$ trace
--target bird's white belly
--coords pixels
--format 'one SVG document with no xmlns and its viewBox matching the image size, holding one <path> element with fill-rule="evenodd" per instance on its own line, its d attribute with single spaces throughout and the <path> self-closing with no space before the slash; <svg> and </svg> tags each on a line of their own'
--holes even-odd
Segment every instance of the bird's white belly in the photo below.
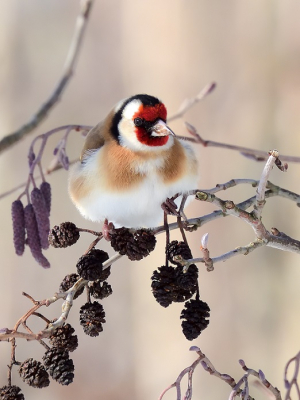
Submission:
<svg viewBox="0 0 300 400">
<path fill-rule="evenodd" d="M 102 191 L 101 187 L 96 189 L 86 197 L 80 200 L 77 206 L 83 216 L 93 221 L 103 221 L 107 218 L 109 222 L 113 222 L 116 227 L 122 226 L 135 228 L 142 227 L 150 228 L 157 226 L 162 222 L 163 216 L 161 205 L 166 199 L 180 192 L 180 193 L 197 188 L 197 176 L 185 177 L 173 184 L 167 185 L 160 179 L 159 174 L 155 173 L 147 177 L 138 185 L 132 190 L 124 192 L 108 192 L 107 189 Z M 179 198 L 177 202 L 181 202 Z"/>
</svg>

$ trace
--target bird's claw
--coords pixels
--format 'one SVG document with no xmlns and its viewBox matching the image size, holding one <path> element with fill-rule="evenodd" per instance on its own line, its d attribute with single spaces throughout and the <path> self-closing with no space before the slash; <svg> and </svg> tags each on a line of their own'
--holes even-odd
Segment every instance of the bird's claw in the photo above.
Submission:
<svg viewBox="0 0 300 400">
<path fill-rule="evenodd" d="M 198 228 L 197 224 L 190 224 L 187 220 L 182 222 L 182 225 L 184 229 L 185 230 L 189 232 L 192 232 L 197 230 Z"/>
<path fill-rule="evenodd" d="M 177 211 L 177 206 L 175 202 L 172 198 L 167 198 L 166 201 L 161 204 L 161 206 L 164 212 L 169 215 L 173 215 L 179 217 L 180 217 L 180 214 L 178 210 Z"/>
<path fill-rule="evenodd" d="M 114 224 L 110 222 L 109 223 L 107 219 L 105 219 L 102 229 L 102 233 L 105 240 L 110 241 L 111 239 L 111 233 L 114 229 Z"/>
</svg>

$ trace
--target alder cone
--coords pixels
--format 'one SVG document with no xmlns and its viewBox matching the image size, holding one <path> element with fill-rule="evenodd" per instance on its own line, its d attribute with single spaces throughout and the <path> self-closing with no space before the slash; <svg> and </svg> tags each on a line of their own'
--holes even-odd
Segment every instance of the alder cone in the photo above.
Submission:
<svg viewBox="0 0 300 400">
<path fill-rule="evenodd" d="M 0 399 L 3 400 L 23 400 L 25 399 L 23 394 L 21 393 L 21 389 L 18 387 L 14 385 L 10 386 L 5 386 L 1 388 L 0 389 Z"/>
<path fill-rule="evenodd" d="M 180 255 L 183 259 L 187 260 L 192 258 L 192 254 L 190 249 L 188 245 L 184 242 L 179 242 L 176 240 L 174 240 L 167 245 L 166 250 L 166 254 L 170 262 L 176 265 L 181 265 L 181 264 L 173 259 L 176 256 Z"/>
<path fill-rule="evenodd" d="M 70 324 L 67 323 L 61 327 L 57 328 L 51 336 L 49 337 L 51 346 L 54 347 L 62 348 L 67 350 L 70 352 L 74 351 L 78 346 L 78 339 L 77 335 L 74 335 L 75 330 L 74 329 Z"/>
<path fill-rule="evenodd" d="M 207 327 L 209 323 L 210 309 L 207 303 L 202 301 L 199 299 L 193 299 L 186 302 L 185 307 L 182 311 L 180 318 L 183 319 L 182 324 L 182 329 L 185 336 L 188 340 L 192 340 L 197 338 L 206 327 Z"/>
<path fill-rule="evenodd" d="M 71 222 L 64 222 L 59 225 L 55 225 L 51 230 L 49 234 L 48 240 L 50 245 L 56 248 L 65 248 L 70 246 L 76 243 L 80 237 L 80 233 L 75 224 Z"/>
<path fill-rule="evenodd" d="M 71 288 L 80 278 L 78 274 L 74 273 L 71 273 L 73 274 L 66 275 L 62 282 L 61 283 L 59 289 L 60 292 L 65 292 Z M 73 300 L 74 300 L 83 293 L 84 289 L 84 286 L 81 287 L 81 288 L 77 290 L 73 298 Z"/>
<path fill-rule="evenodd" d="M 49 373 L 52 378 L 62 385 L 68 385 L 73 382 L 74 376 L 74 365 L 72 359 L 69 358 L 69 352 L 65 349 L 53 347 L 48 350 L 43 357 L 44 366 Z"/>
<path fill-rule="evenodd" d="M 98 280 L 96 279 L 101 279 L 103 272 L 103 262 L 109 259 L 108 253 L 102 250 L 93 248 L 85 255 L 81 257 L 78 261 L 76 266 L 79 276 L 86 280 L 93 281 Z"/>
<path fill-rule="evenodd" d="M 49 386 L 50 382 L 49 375 L 42 364 L 38 361 L 33 359 L 34 358 L 30 358 L 21 363 L 19 370 L 19 373 L 24 382 L 30 386 L 36 388 L 43 388 Z"/>
<path fill-rule="evenodd" d="M 99 333 L 103 331 L 103 327 L 102 324 L 106 322 L 105 319 L 105 313 L 102 305 L 96 301 L 92 303 L 87 303 L 83 305 L 80 309 L 80 323 L 82 326 L 85 333 L 91 337 L 95 337 L 99 335 Z"/>
<path fill-rule="evenodd" d="M 163 307 L 167 307 L 173 302 L 183 302 L 191 298 L 196 291 L 198 286 L 197 278 L 198 276 L 197 270 L 192 270 L 189 276 L 185 277 L 182 271 L 182 267 L 173 267 L 164 265 L 153 272 L 151 286 L 153 295 L 158 303 Z"/>
<path fill-rule="evenodd" d="M 119 252 L 122 255 L 126 255 L 130 260 L 135 261 L 141 260 L 142 258 L 146 257 L 154 250 L 156 243 L 156 239 L 154 234 L 148 229 L 141 229 L 137 230 L 133 233 L 127 228 L 121 228 L 115 229 L 110 233 L 111 239 L 111 245 L 115 251 Z"/>
</svg>

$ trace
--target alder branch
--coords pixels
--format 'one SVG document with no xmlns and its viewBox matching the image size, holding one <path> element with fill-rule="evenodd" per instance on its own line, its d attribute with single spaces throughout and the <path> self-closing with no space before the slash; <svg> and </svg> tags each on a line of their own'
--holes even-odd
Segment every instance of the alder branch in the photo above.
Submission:
<svg viewBox="0 0 300 400">
<path fill-rule="evenodd" d="M 196 193 L 201 192 L 212 194 L 216 193 L 223 190 L 242 184 L 250 184 L 254 187 L 258 186 L 259 182 L 258 180 L 250 179 L 233 179 L 223 184 L 217 184 L 214 188 L 208 189 L 199 189 L 192 191 L 190 191 L 190 195 L 196 195 Z M 277 196 L 285 198 L 295 202 L 298 207 L 300 206 L 300 195 L 291 191 L 279 187 L 268 181 L 267 186 L 268 190 L 264 193 L 266 198 L 271 198 Z M 194 217 L 187 220 L 187 227 L 190 227 L 190 231 L 196 230 L 201 227 L 207 223 L 219 218 L 227 217 L 230 214 L 224 214 L 224 212 L 220 210 L 216 210 L 211 213 L 200 217 Z M 241 202 L 236 205 L 239 209 L 245 210 L 254 205 L 256 200 L 256 195 Z M 154 229 L 154 234 L 164 233 L 164 226 L 159 226 Z M 178 223 L 177 222 L 169 224 L 169 229 L 173 230 L 178 228 Z"/>
<path fill-rule="evenodd" d="M 207 246 L 208 240 L 208 234 L 204 235 L 202 239 L 200 248 L 203 254 L 203 258 L 192 258 L 187 260 L 180 256 L 175 256 L 173 261 L 178 261 L 182 266 L 183 264 L 185 272 L 191 264 L 198 263 L 204 263 L 208 271 L 214 270 L 214 263 L 223 262 L 231 258 L 241 254 L 246 255 L 258 248 L 262 246 L 270 246 L 281 250 L 293 252 L 300 254 L 300 242 L 273 227 L 270 233 L 265 227 L 261 220 L 261 214 L 266 201 L 265 199 L 271 195 L 281 195 L 299 203 L 299 196 L 294 193 L 275 187 L 268 180 L 272 167 L 276 164 L 280 170 L 285 171 L 287 166 L 282 166 L 281 162 L 278 157 L 278 151 L 275 150 L 269 153 L 269 158 L 263 170 L 260 181 L 256 181 L 248 179 L 242 180 L 232 180 L 224 184 L 218 185 L 214 188 L 207 191 L 193 191 L 196 195 L 196 199 L 209 202 L 221 209 L 198 219 L 189 220 L 185 221 L 187 230 L 194 230 L 205 223 L 217 218 L 230 215 L 237 217 L 250 225 L 254 231 L 256 236 L 256 240 L 245 246 L 241 246 L 217 257 L 210 257 L 210 253 Z M 239 205 L 235 205 L 233 201 L 223 200 L 215 196 L 215 193 L 221 190 L 225 190 L 229 188 L 242 183 L 251 184 L 253 187 L 257 187 L 257 194 Z M 252 205 L 255 207 L 251 213 L 244 210 Z M 266 191 L 267 187 L 271 187 L 275 191 L 270 190 Z M 172 229 L 177 226 L 170 225 L 168 229 Z"/>
<path fill-rule="evenodd" d="M 183 370 L 178 376 L 175 382 L 170 385 L 163 391 L 159 397 L 159 400 L 162 400 L 164 396 L 170 389 L 175 388 L 177 393 L 176 400 L 182 400 L 181 394 L 182 388 L 181 389 L 182 380 L 185 375 L 188 375 L 188 386 L 185 393 L 184 400 L 192 400 L 192 377 L 195 370 L 199 364 L 203 367 L 203 369 L 211 375 L 217 377 L 230 386 L 232 389 L 228 399 L 233 399 L 234 397 L 239 396 L 246 400 L 254 399 L 250 396 L 248 380 L 251 375 L 257 378 L 264 388 L 265 388 L 274 396 L 276 400 L 281 400 L 281 395 L 279 390 L 275 387 L 265 378 L 265 374 L 260 370 L 258 372 L 253 369 L 249 369 L 245 364 L 243 360 L 238 361 L 246 373 L 237 383 L 234 378 L 228 374 L 224 374 L 219 372 L 205 354 L 196 346 L 192 346 L 189 351 L 194 351 L 198 354 L 198 358 L 188 367 Z M 243 384 L 245 388 L 242 388 Z"/>
<path fill-rule="evenodd" d="M 206 140 L 201 137 L 194 126 L 187 122 L 185 122 L 186 127 L 188 132 L 192 137 L 181 136 L 177 136 L 177 138 L 186 140 L 197 144 L 201 144 L 204 147 L 214 147 L 232 150 L 240 152 L 244 156 L 253 160 L 258 161 L 266 161 L 269 156 L 269 152 L 253 149 L 241 146 L 233 145 L 214 141 L 210 140 Z M 282 161 L 300 163 L 300 157 L 285 155 L 281 155 L 280 157 Z"/>
<path fill-rule="evenodd" d="M 46 102 L 41 107 L 31 119 L 31 120 L 16 131 L 3 137 L 0 141 L 0 154 L 18 142 L 35 129 L 47 116 L 53 107 L 58 101 L 70 80 L 74 72 L 74 70 L 79 54 L 83 38 L 93 2 L 95 0 L 86 0 L 81 4 L 81 9 L 76 21 L 75 29 L 64 67 L 62 76 L 59 81 L 54 91 Z"/>
<path fill-rule="evenodd" d="M 25 189 L 26 185 L 27 185 L 28 181 L 22 183 L 7 191 L 0 194 L 0 200 L 12 194 L 21 189 Z M 43 175 L 45 176 L 50 175 L 54 172 L 65 168 L 60 164 L 56 164 L 55 166 L 50 165 L 46 171 L 43 171 Z M 42 180 L 42 175 L 40 174 L 34 176 L 34 181 L 38 182 L 38 181 Z M 79 161 L 79 158 L 74 160 L 69 161 L 69 166 L 70 166 Z"/>
<path fill-rule="evenodd" d="M 6 340 L 10 338 L 24 338 L 28 340 L 39 340 L 50 336 L 53 331 L 64 324 L 67 319 L 72 306 L 74 295 L 81 287 L 86 285 L 88 281 L 80 279 L 66 292 L 56 293 L 53 297 L 35 303 L 33 307 L 22 317 L 18 320 L 13 330 L 6 330 L 0 333 L 0 340 Z M 187 221 L 188 224 L 196 224 L 200 226 L 216 218 L 228 215 L 233 212 L 233 202 L 226 202 L 216 197 L 213 193 L 221 191 L 240 184 L 250 184 L 254 187 L 258 186 L 258 181 L 247 179 L 241 179 L 239 180 L 232 180 L 223 184 L 218 184 L 215 188 L 209 189 L 206 193 L 202 192 L 197 192 L 197 198 L 204 196 L 213 200 L 215 204 L 222 207 L 222 209 L 197 219 L 192 219 Z M 18 329 L 20 325 L 27 321 L 27 319 L 43 306 L 48 306 L 60 299 L 64 299 L 62 307 L 62 313 L 55 322 L 49 325 L 48 328 L 38 333 L 19 332 Z M 246 246 L 240 247 L 218 257 L 210 258 L 208 253 L 201 259 L 185 260 L 186 265 L 196 262 L 211 263 L 211 268 L 214 263 L 226 260 L 234 256 L 241 254 L 247 254 L 266 243 L 262 240 L 258 240 Z M 272 187 L 265 194 L 266 198 L 276 195 L 282 195 L 299 203 L 300 197 L 296 194 L 280 188 L 268 182 L 266 187 Z M 249 207 L 255 203 L 256 195 L 251 198 L 246 200 L 235 207 L 239 207 L 238 215 L 244 215 L 245 219 L 252 218 L 251 214 L 243 210 Z M 289 247 L 291 239 L 278 231 L 273 231 L 273 235 L 278 243 L 288 242 Z M 102 265 L 105 268 L 112 264 L 122 256 L 118 252 Z M 156 235 L 165 231 L 166 227 L 162 226 L 157 228 L 153 231 Z M 92 231 L 78 228 L 81 233 L 85 231 L 97 236 L 100 233 Z M 169 225 L 170 231 L 179 227 L 179 222 Z M 207 239 L 203 238 L 202 243 L 203 249 L 207 248 Z"/>
<path fill-rule="evenodd" d="M 270 152 L 270 156 L 267 161 L 263 170 L 259 184 L 257 188 L 256 202 L 255 203 L 253 213 L 256 218 L 259 219 L 261 218 L 262 211 L 266 201 L 265 200 L 265 193 L 269 177 L 276 160 L 278 159 L 279 154 L 277 150 L 272 150 L 274 151 Z"/>
<path fill-rule="evenodd" d="M 41 339 L 50 336 L 51 333 L 65 322 L 72 306 L 73 297 L 78 289 L 88 283 L 82 279 L 75 283 L 67 292 L 57 293 L 51 298 L 43 300 L 34 305 L 18 322 L 13 330 L 8 330 L 0 334 L 0 341 L 10 338 L 24 338 L 28 340 Z M 198 198 L 204 195 L 211 199 L 214 199 L 215 204 L 224 208 L 202 217 L 190 219 L 186 223 L 201 226 L 214 219 L 226 216 L 233 212 L 232 206 L 234 202 L 226 202 L 216 197 L 213 193 L 219 192 L 240 184 L 250 184 L 254 187 L 258 186 L 259 181 L 248 179 L 236 179 L 223 184 L 219 184 L 214 188 L 210 189 L 205 192 L 196 191 Z M 61 316 L 45 330 L 35 334 L 22 333 L 17 331 L 18 327 L 32 315 L 42 306 L 48 306 L 59 299 L 65 299 L 62 308 L 63 310 Z M 210 258 L 208 253 L 206 257 L 188 260 L 184 260 L 184 265 L 189 265 L 196 262 L 200 263 L 211 262 L 211 266 L 217 262 L 225 261 L 237 255 L 243 254 L 245 255 L 259 247 L 266 244 L 264 240 L 256 240 L 248 245 L 240 247 L 218 257 Z M 281 195 L 298 203 L 300 202 L 300 196 L 287 190 L 278 187 L 268 181 L 267 187 L 272 187 L 265 194 L 266 198 L 277 195 Z M 254 196 L 237 205 L 238 215 L 244 214 L 246 221 L 252 215 L 243 210 L 255 204 L 256 196 Z M 273 231 L 274 242 L 276 240 L 278 249 L 278 244 L 286 243 L 290 246 L 291 239 L 278 231 Z M 103 264 L 104 269 L 123 256 L 117 253 Z M 165 232 L 166 226 L 160 226 L 153 230 L 154 235 Z M 179 229 L 179 222 L 168 225 L 170 230 Z M 99 232 L 78 228 L 81 233 L 85 231 L 97 236 Z M 202 239 L 202 248 L 207 247 L 207 240 Z M 225 205 L 230 206 L 227 210 Z"/>
<path fill-rule="evenodd" d="M 55 330 L 63 325 L 67 319 L 73 304 L 73 300 L 76 293 L 82 287 L 88 284 L 89 281 L 79 278 L 70 289 L 64 292 L 55 293 L 52 297 L 39 301 L 35 301 L 32 297 L 24 293 L 25 296 L 29 298 L 35 305 L 25 313 L 15 324 L 13 329 L 4 328 L 0 330 L 0 342 L 18 338 L 29 340 L 37 340 L 39 341 L 44 338 L 47 338 L 52 335 Z M 61 299 L 64 300 L 62 307 L 62 312 L 58 319 L 48 325 L 47 328 L 37 333 L 20 332 L 18 330 L 20 326 L 25 324 L 30 316 L 35 315 L 37 310 L 45 306 L 47 307 Z M 103 269 L 107 268 L 120 258 L 122 257 L 118 252 L 103 264 Z"/>
<path fill-rule="evenodd" d="M 192 263 L 201 262 L 205 264 L 209 270 L 212 270 L 214 263 L 227 260 L 239 254 L 248 254 L 257 248 L 266 245 L 290 251 L 300 252 L 300 242 L 280 232 L 276 228 L 272 228 L 271 233 L 267 231 L 260 219 L 252 213 L 246 211 L 246 208 L 256 204 L 258 195 L 267 198 L 275 195 L 279 195 L 300 203 L 300 196 L 294 193 L 278 187 L 267 181 L 269 174 L 263 173 L 263 186 L 259 181 L 248 179 L 240 179 L 232 180 L 223 184 L 219 184 L 215 187 L 206 191 L 195 191 L 191 193 L 196 194 L 196 199 L 210 202 L 221 209 L 203 217 L 186 221 L 187 225 L 194 223 L 199 226 L 218 217 L 230 215 L 237 217 L 250 224 L 257 236 L 255 241 L 245 246 L 242 246 L 220 256 L 211 258 L 208 248 L 208 236 L 204 235 L 201 242 L 202 251 L 204 256 L 202 258 L 187 260 L 182 260 L 183 265 L 187 266 Z M 6 330 L 0 333 L 0 340 L 19 337 L 35 339 L 39 340 L 49 336 L 54 330 L 63 325 L 67 318 L 72 307 L 74 295 L 82 286 L 86 286 L 88 282 L 81 278 L 66 292 L 62 293 L 57 293 L 51 298 L 36 302 L 31 298 L 35 305 L 22 317 L 17 322 L 13 330 Z M 19 325 L 24 325 L 29 317 L 35 313 L 41 306 L 48 306 L 59 299 L 64 299 L 62 307 L 62 312 L 59 318 L 44 330 L 36 334 L 32 333 L 22 333 L 18 332 Z M 237 205 L 230 201 L 223 201 L 214 194 L 240 184 L 250 184 L 254 187 L 260 187 L 258 194 Z M 177 223 L 166 226 L 158 227 L 152 231 L 155 235 L 166 231 L 182 227 L 182 223 L 178 218 Z M 36 140 L 42 139 L 42 143 L 37 158 L 34 158 L 34 162 L 38 163 L 41 150 L 46 139 L 43 135 L 40 137 L 36 138 L 31 147 L 31 154 Z M 104 264 L 104 268 L 109 266 L 122 256 L 118 252 Z M 98 232 L 76 228 L 81 232 L 85 231 L 97 236 L 96 242 L 101 238 Z M 51 131 L 48 135 L 56 130 Z M 266 188 L 271 188 L 266 191 Z"/>
<path fill-rule="evenodd" d="M 71 131 L 80 131 L 84 137 L 92 127 L 87 125 L 66 125 L 55 128 L 40 135 L 34 138 L 30 146 L 28 155 L 29 161 L 29 171 L 30 179 L 5 192 L 0 195 L 0 199 L 12 194 L 20 189 L 25 188 L 21 195 L 21 196 L 28 191 L 28 186 L 31 181 L 35 181 L 44 180 L 45 176 L 61 169 L 68 169 L 68 167 L 78 161 L 79 158 L 69 162 L 66 152 L 66 146 L 68 137 Z M 43 171 L 41 164 L 42 157 L 49 137 L 63 130 L 66 131 L 62 138 L 58 143 L 53 152 L 54 156 L 47 168 Z M 35 145 L 38 140 L 41 140 L 41 143 L 37 158 L 36 158 L 33 150 Z M 34 175 L 34 170 L 37 165 L 39 166 L 39 174 Z"/>
<path fill-rule="evenodd" d="M 34 138 L 30 146 L 28 154 L 29 170 L 28 178 L 25 187 L 24 191 L 19 195 L 19 199 L 26 194 L 29 198 L 29 188 L 31 184 L 35 185 L 35 179 L 34 175 L 36 167 L 39 167 L 40 177 L 44 182 L 44 173 L 42 169 L 41 162 L 44 151 L 49 137 L 65 129 L 65 133 L 54 150 L 54 157 L 49 168 L 47 172 L 51 173 L 52 171 L 56 169 L 60 166 L 66 170 L 68 170 L 69 166 L 69 160 L 66 154 L 65 148 L 69 134 L 73 131 L 77 132 L 82 131 L 85 133 L 89 131 L 90 127 L 83 125 L 64 125 L 51 130 Z M 34 151 L 35 143 L 41 141 L 40 146 L 36 155 Z"/>
<path fill-rule="evenodd" d="M 253 251 L 260 247 L 265 246 L 265 243 L 262 241 L 257 239 L 256 241 L 252 242 L 247 245 L 238 247 L 228 252 L 216 257 L 209 258 L 205 256 L 201 258 L 195 258 L 186 260 L 179 256 L 175 256 L 173 260 L 180 262 L 180 264 L 184 266 L 186 271 L 190 265 L 198 263 L 204 263 L 206 267 L 208 272 L 215 270 L 213 265 L 219 262 L 224 262 L 236 256 L 241 255 L 247 255 Z"/>
<path fill-rule="evenodd" d="M 300 367 L 300 352 L 298 352 L 297 355 L 290 359 L 287 363 L 284 372 L 284 379 L 285 387 L 287 390 L 285 397 L 285 400 L 290 400 L 291 398 L 291 391 L 294 387 L 296 390 L 296 392 L 299 400 L 300 396 L 300 390 L 298 380 L 299 371 Z M 294 370 L 291 379 L 288 378 L 288 374 L 290 367 L 293 362 L 294 364 Z"/>
<path fill-rule="evenodd" d="M 247 212 L 241 208 L 235 205 L 233 201 L 224 201 L 214 195 L 208 193 L 202 192 L 197 192 L 196 198 L 201 201 L 206 201 L 211 203 L 215 205 L 221 209 L 221 214 L 227 215 L 231 215 L 240 219 L 249 224 L 253 229 L 258 240 L 260 240 L 266 244 L 264 245 L 286 251 L 294 252 L 300 254 L 300 241 L 293 239 L 286 235 L 279 235 L 277 236 L 270 233 L 265 227 L 261 220 L 256 218 L 254 214 Z"/>
</svg>

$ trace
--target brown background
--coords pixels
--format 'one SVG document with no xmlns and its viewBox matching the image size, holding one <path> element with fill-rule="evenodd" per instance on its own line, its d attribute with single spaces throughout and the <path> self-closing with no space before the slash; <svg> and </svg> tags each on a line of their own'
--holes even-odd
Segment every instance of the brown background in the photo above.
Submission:
<svg viewBox="0 0 300 400">
<path fill-rule="evenodd" d="M 283 154 L 298 155 L 300 116 L 300 48 L 300 3 L 295 0 L 229 0 L 225 1 L 183 0 L 102 0 L 95 3 L 75 75 L 61 101 L 35 134 L 69 123 L 95 125 L 118 100 L 137 93 L 147 93 L 163 98 L 171 116 L 184 99 L 196 95 L 207 82 L 216 81 L 218 86 L 215 92 L 185 116 L 205 138 L 265 150 L 276 148 Z M 250 367 L 263 370 L 269 380 L 283 390 L 283 370 L 286 360 L 298 352 L 300 346 L 299 305 L 299 256 L 267 248 L 260 249 L 248 256 L 241 256 L 222 264 L 217 264 L 214 272 L 209 273 L 200 265 L 200 281 L 201 297 L 211 306 L 211 321 L 207 330 L 196 340 L 190 343 L 182 335 L 179 318 L 182 303 L 163 310 L 154 300 L 150 290 L 150 278 L 152 271 L 164 263 L 163 239 L 161 235 L 156 251 L 144 261 L 132 263 L 124 259 L 115 264 L 110 281 L 114 290 L 113 296 L 103 302 L 108 317 L 104 331 L 97 339 L 84 336 L 78 321 L 78 310 L 84 299 L 76 301 L 68 320 L 77 330 L 81 346 L 72 356 L 75 364 L 75 382 L 67 388 L 54 383 L 42 392 L 25 386 L 15 373 L 13 382 L 21 386 L 27 399 L 95 398 L 100 399 L 156 399 L 164 388 L 174 381 L 179 372 L 194 361 L 196 355 L 188 351 L 190 345 L 197 345 L 208 355 L 218 370 L 238 378 L 243 375 L 237 360 L 243 358 Z M 50 94 L 60 76 L 71 38 L 79 5 L 77 1 L 2 0 L 0 4 L 0 114 L 1 136 L 16 129 L 29 119 Z M 1 200 L 1 233 L 0 244 L 1 266 L 0 327 L 12 327 L 18 318 L 30 307 L 30 302 L 20 296 L 23 290 L 38 300 L 50 296 L 57 290 L 62 277 L 74 270 L 75 262 L 88 245 L 91 238 L 85 234 L 76 247 L 63 250 L 49 250 L 47 254 L 53 267 L 45 272 L 31 259 L 28 249 L 22 259 L 13 254 L 10 212 L 10 204 L 18 195 L 13 195 Z M 263 166 L 228 150 L 198 148 L 197 152 L 201 170 L 200 188 L 207 188 L 234 178 L 259 178 Z M 216 256 L 253 240 L 253 231 L 239 220 L 228 218 L 207 225 L 189 237 L 194 255 L 200 257 L 199 246 L 202 234 L 209 231 L 211 256 Z M 1 193 L 27 180 L 27 150 L 32 138 L 28 138 L 0 157 Z M 49 178 L 53 191 L 52 225 L 70 220 L 81 226 L 97 229 L 97 225 L 84 221 L 71 204 L 67 192 L 67 173 L 60 171 Z M 298 208 L 288 200 L 270 199 L 265 209 L 263 219 L 268 229 L 273 226 L 295 237 L 300 237 Z M 230 390 L 224 383 L 210 376 L 199 367 L 195 374 L 195 398 L 227 398 Z M 271 181 L 299 193 L 299 166 L 291 163 L 287 174 L 273 170 Z M 17 358 L 21 361 L 28 357 L 42 358 L 43 349 L 39 344 L 18 341 Z M 4 385 L 10 350 L 8 343 L 0 343 L 0 383 Z M 238 201 L 254 194 L 254 188 L 240 187 L 221 194 L 222 198 Z M 77 156 L 83 143 L 80 134 L 73 133 L 69 145 L 70 158 Z M 189 208 L 189 216 L 203 215 L 213 208 L 195 202 Z M 50 319 L 60 315 L 61 302 L 44 311 Z M 182 120 L 170 124 L 178 134 L 186 134 Z M 58 140 L 58 135 L 50 143 L 45 159 L 45 167 L 51 158 L 51 152 Z M 174 392 L 165 396 L 166 400 L 176 398 Z M 32 322 L 32 329 L 40 329 L 41 325 Z M 252 392 L 259 397 L 261 392 Z"/>
</svg>

